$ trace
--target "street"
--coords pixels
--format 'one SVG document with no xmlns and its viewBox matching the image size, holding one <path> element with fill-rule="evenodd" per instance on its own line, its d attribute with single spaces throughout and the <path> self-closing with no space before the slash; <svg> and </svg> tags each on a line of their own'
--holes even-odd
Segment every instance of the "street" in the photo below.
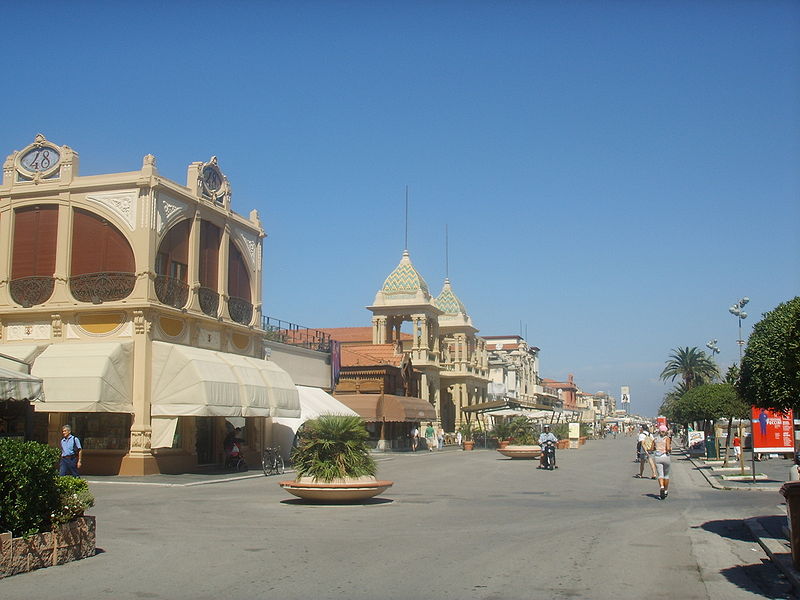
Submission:
<svg viewBox="0 0 800 600">
<path fill-rule="evenodd" d="M 633 478 L 635 437 L 590 441 L 578 450 L 558 451 L 558 471 L 536 470 L 534 461 L 509 460 L 491 450 L 379 455 L 378 477 L 396 482 L 383 496 L 358 506 L 320 506 L 300 504 L 278 487 L 277 480 L 291 477 L 252 477 L 206 485 L 183 486 L 195 476 L 160 476 L 141 479 L 108 480 L 90 484 L 96 499 L 97 557 L 0 580 L 2 599 L 131 599 L 348 598 L 515 599 L 558 598 L 789 598 L 790 587 L 750 537 L 740 519 L 779 513 L 780 494 L 770 492 L 714 490 L 683 456 L 673 455 L 673 479 L 668 500 L 659 501 L 657 481 Z"/>
</svg>

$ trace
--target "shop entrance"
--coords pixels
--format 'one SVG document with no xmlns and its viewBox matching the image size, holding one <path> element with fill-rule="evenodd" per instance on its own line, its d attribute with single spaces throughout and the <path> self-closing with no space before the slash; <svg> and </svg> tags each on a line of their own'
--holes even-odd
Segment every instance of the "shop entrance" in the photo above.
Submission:
<svg viewBox="0 0 800 600">
<path fill-rule="evenodd" d="M 11 437 L 23 440 L 29 440 L 33 439 L 34 431 L 34 410 L 32 405 L 27 400 L 22 401 L 4 401 L 0 402 L 0 437 Z"/>
<path fill-rule="evenodd" d="M 214 417 L 196 417 L 196 452 L 198 465 L 206 465 L 214 463 Z"/>
</svg>

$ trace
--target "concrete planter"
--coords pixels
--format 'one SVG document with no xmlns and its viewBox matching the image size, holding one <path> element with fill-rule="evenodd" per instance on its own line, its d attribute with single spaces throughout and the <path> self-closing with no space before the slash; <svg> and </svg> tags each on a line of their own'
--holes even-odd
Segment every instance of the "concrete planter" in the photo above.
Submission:
<svg viewBox="0 0 800 600">
<path fill-rule="evenodd" d="M 498 452 L 505 456 L 514 459 L 538 459 L 541 454 L 541 448 L 537 445 L 508 445 L 507 447 L 498 449 Z"/>
<path fill-rule="evenodd" d="M 785 482 L 779 490 L 786 500 L 790 532 L 790 545 L 792 553 L 793 564 L 796 569 L 800 569 L 800 481 Z"/>
<path fill-rule="evenodd" d="M 302 499 L 312 502 L 328 504 L 337 504 L 356 503 L 373 497 L 383 492 L 393 485 L 393 481 L 377 480 L 373 477 L 350 478 L 335 480 L 331 482 L 322 482 L 310 477 L 302 477 L 298 480 L 278 482 L 280 486 L 289 493 Z"/>
<path fill-rule="evenodd" d="M 466 451 L 470 451 L 474 449 L 474 441 L 463 441 L 463 450 Z"/>
<path fill-rule="evenodd" d="M 95 555 L 96 531 L 95 516 L 83 516 L 58 527 L 53 531 L 36 534 L 27 538 L 13 538 L 11 533 L 0 533 L 0 578 L 86 558 Z"/>
</svg>

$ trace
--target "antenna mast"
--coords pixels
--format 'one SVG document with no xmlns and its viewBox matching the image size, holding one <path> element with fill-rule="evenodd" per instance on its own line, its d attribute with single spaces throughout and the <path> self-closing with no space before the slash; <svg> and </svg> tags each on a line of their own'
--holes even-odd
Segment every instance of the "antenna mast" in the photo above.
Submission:
<svg viewBox="0 0 800 600">
<path fill-rule="evenodd" d="M 408 185 L 406 185 L 405 190 L 405 229 L 404 248 L 407 252 L 408 248 L 408 194 L 409 190 L 408 189 Z"/>
<path fill-rule="evenodd" d="M 448 230 L 448 226 L 446 223 L 445 230 L 445 252 L 446 266 L 445 264 L 446 270 L 446 278 L 449 279 L 449 243 Z"/>
</svg>

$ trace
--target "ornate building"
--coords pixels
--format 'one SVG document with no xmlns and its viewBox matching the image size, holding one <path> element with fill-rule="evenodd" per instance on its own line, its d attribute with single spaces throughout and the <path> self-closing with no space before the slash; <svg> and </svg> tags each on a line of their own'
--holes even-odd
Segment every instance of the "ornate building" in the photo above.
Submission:
<svg viewBox="0 0 800 600">
<path fill-rule="evenodd" d="M 0 353 L 31 363 L 32 374 L 44 380 L 44 401 L 36 403 L 36 439 L 55 443 L 61 425 L 69 421 L 85 442 L 84 472 L 89 473 L 143 474 L 161 471 L 173 472 L 220 460 L 222 438 L 233 417 L 245 424 L 251 449 L 265 443 L 269 435 L 268 417 L 299 417 L 298 392 L 290 376 L 273 361 L 264 361 L 265 332 L 261 323 L 262 240 L 265 235 L 256 211 L 243 218 L 231 209 L 231 187 L 216 158 L 189 164 L 186 186 L 160 176 L 153 155 L 146 155 L 138 171 L 81 177 L 78 154 L 67 146 L 57 146 L 38 134 L 33 143 L 5 160 L 0 197 Z"/>
<path fill-rule="evenodd" d="M 359 328 L 323 329 L 343 344 L 342 359 L 343 375 L 348 367 L 364 369 L 370 362 L 392 364 L 398 367 L 408 363 L 418 375 L 418 382 L 414 382 L 415 392 L 435 408 L 436 420 L 446 431 L 453 431 L 462 420 L 461 407 L 484 401 L 487 393 L 488 377 L 488 359 L 484 341 L 479 337 L 465 308 L 454 292 L 450 282 L 446 279 L 439 297 L 433 298 L 424 279 L 413 265 L 407 249 L 396 268 L 389 274 L 376 294 L 373 304 L 367 307 L 372 313 L 371 341 L 364 332 L 358 337 Z M 400 331 L 404 323 L 411 323 L 410 334 Z M 373 361 L 368 357 L 385 357 Z"/>
</svg>

